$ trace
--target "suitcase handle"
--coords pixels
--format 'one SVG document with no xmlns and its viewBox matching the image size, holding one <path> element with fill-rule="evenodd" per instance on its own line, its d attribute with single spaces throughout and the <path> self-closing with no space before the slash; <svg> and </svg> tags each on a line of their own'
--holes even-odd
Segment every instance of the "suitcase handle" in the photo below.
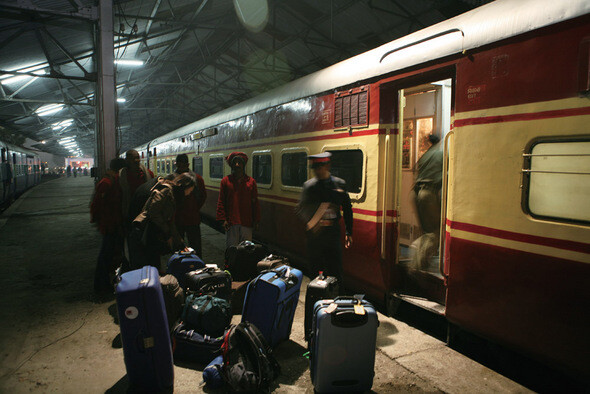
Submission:
<svg viewBox="0 0 590 394">
<path fill-rule="evenodd" d="M 348 328 L 357 327 L 365 325 L 368 321 L 368 314 L 359 315 L 355 313 L 353 309 L 346 309 L 342 310 L 338 310 L 334 313 L 331 314 L 332 325 L 339 327 Z"/>
</svg>

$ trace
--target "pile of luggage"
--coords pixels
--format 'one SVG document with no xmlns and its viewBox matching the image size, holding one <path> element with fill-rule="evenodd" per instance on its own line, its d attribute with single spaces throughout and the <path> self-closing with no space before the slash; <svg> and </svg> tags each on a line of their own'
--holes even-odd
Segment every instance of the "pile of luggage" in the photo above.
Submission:
<svg viewBox="0 0 590 394">
<path fill-rule="evenodd" d="M 235 392 L 267 392 L 281 371 L 273 353 L 273 347 L 289 339 L 303 279 L 302 271 L 290 266 L 286 258 L 267 254 L 263 247 L 246 241 L 226 252 L 226 270 L 219 269 L 216 265 L 207 265 L 194 253 L 176 253 L 169 259 L 166 276 L 160 277 L 156 268 L 148 266 L 123 274 L 116 288 L 122 343 L 129 380 L 134 390 L 164 390 L 173 388 L 173 359 L 204 365 L 203 378 L 209 388 L 224 386 Z M 337 279 L 320 275 L 308 284 L 305 305 L 305 337 L 309 345 L 311 378 L 317 392 L 369 391 L 373 381 L 376 334 L 378 322 L 374 308 L 360 296 L 338 297 Z M 233 311 L 241 311 L 241 323 L 231 325 Z"/>
</svg>

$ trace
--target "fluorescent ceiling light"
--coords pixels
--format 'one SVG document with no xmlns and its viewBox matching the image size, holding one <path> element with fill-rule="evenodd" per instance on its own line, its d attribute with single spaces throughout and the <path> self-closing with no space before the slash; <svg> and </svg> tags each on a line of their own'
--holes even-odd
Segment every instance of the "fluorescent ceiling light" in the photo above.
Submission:
<svg viewBox="0 0 590 394">
<path fill-rule="evenodd" d="M 38 116 L 45 116 L 53 114 L 60 111 L 64 106 L 64 104 L 50 104 L 38 108 L 35 112 Z"/>
<path fill-rule="evenodd" d="M 124 98 L 117 98 L 117 102 L 122 103 L 126 102 L 126 99 Z"/>
<path fill-rule="evenodd" d="M 72 124 L 74 120 L 72 119 L 68 119 L 58 122 L 52 124 L 52 129 L 54 130 L 58 130 L 64 128 L 64 129 L 68 127 Z"/>
<path fill-rule="evenodd" d="M 119 59 L 114 61 L 115 64 L 127 66 L 133 66 L 137 67 L 145 65 L 143 64 L 145 63 L 141 60 L 121 59 Z"/>
<path fill-rule="evenodd" d="M 0 77 L 1 83 L 5 85 L 11 84 L 27 80 L 33 78 L 32 76 L 28 75 L 21 75 L 23 76 L 5 74 Z M 43 70 L 39 70 L 39 66 L 37 67 L 33 67 L 20 70 L 10 70 L 17 72 L 31 72 L 38 75 L 43 75 L 47 73 Z"/>
</svg>

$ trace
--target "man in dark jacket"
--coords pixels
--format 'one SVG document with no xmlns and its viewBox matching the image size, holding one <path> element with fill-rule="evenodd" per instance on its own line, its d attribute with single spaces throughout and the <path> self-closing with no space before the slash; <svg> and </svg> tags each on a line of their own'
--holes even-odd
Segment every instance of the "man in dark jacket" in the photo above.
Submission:
<svg viewBox="0 0 590 394">
<path fill-rule="evenodd" d="M 200 210 L 206 199 L 206 192 L 203 178 L 189 169 L 189 162 L 187 154 L 179 154 L 176 158 L 176 169 L 175 174 L 178 175 L 184 173 L 188 173 L 195 179 L 196 185 L 192 193 L 186 196 L 181 206 L 176 207 L 175 221 L 179 234 L 183 239 L 186 234 L 188 241 L 188 245 L 193 249 L 198 256 L 202 257 L 201 233 L 200 228 L 201 217 L 200 216 Z"/>
<path fill-rule="evenodd" d="M 331 171 L 330 152 L 308 156 L 315 176 L 304 183 L 300 201 L 295 211 L 306 225 L 308 255 L 314 272 L 323 271 L 328 275 L 337 277 L 342 282 L 342 253 L 339 218 L 344 217 L 346 233 L 345 238 L 345 247 L 349 248 L 352 244 L 352 235 L 353 217 L 351 201 L 346 189 L 346 183 L 343 179 L 332 176 Z"/>
</svg>

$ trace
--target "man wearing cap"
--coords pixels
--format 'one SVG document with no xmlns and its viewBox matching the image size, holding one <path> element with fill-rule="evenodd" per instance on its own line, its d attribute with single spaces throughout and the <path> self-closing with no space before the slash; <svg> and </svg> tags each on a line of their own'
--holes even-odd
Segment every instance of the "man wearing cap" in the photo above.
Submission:
<svg viewBox="0 0 590 394">
<path fill-rule="evenodd" d="M 220 191 L 217 206 L 217 211 L 216 220 L 223 222 L 223 226 L 226 232 L 226 248 L 236 245 L 245 240 L 252 240 L 252 230 L 260 220 L 260 207 L 257 194 L 257 185 L 254 179 L 245 174 L 245 166 L 248 159 L 247 155 L 242 152 L 233 152 L 226 159 L 232 170 L 231 174 L 223 178 L 220 185 Z"/>
<path fill-rule="evenodd" d="M 308 252 L 313 271 L 323 271 L 329 275 L 337 277 L 341 282 L 342 278 L 342 254 L 339 217 L 344 216 L 346 233 L 345 238 L 345 247 L 349 248 L 352 243 L 352 230 L 353 218 L 351 202 L 346 189 L 346 182 L 342 179 L 331 175 L 331 156 L 329 152 L 308 156 L 315 176 L 304 183 L 300 201 L 296 209 L 296 213 L 306 224 Z"/>
</svg>

